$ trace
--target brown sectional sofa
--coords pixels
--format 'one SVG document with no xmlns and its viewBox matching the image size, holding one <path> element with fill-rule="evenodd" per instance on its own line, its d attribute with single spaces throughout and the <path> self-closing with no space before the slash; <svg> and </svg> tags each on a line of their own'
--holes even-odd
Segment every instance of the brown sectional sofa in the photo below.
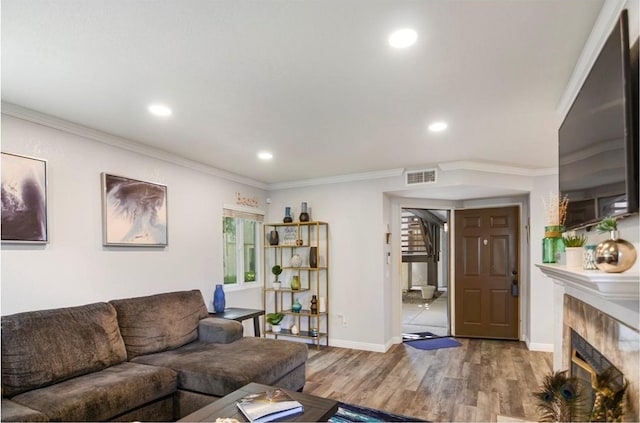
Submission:
<svg viewBox="0 0 640 423">
<path fill-rule="evenodd" d="M 243 337 L 242 325 L 238 322 L 209 317 L 202 295 L 196 290 L 117 300 L 75 307 L 22 313 L 2 317 L 2 421 L 173 421 L 253 381 L 298 391 L 304 386 L 307 345 L 299 343 L 272 339 Z"/>
</svg>

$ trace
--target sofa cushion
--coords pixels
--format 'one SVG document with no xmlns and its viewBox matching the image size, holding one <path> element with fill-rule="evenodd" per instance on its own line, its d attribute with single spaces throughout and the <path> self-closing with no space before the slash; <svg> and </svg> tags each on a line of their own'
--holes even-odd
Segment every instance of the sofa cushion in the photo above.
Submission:
<svg viewBox="0 0 640 423">
<path fill-rule="evenodd" d="M 45 422 L 49 421 L 46 415 L 40 412 L 7 399 L 1 399 L 1 422 Z"/>
<path fill-rule="evenodd" d="M 251 382 L 255 382 L 270 385 L 306 362 L 308 351 L 306 344 L 289 341 L 250 337 L 246 337 L 229 344 L 215 344 L 198 341 L 171 351 L 137 357 L 134 362 L 172 368 L 178 372 L 178 388 L 221 397 Z"/>
<path fill-rule="evenodd" d="M 241 323 L 233 320 L 227 320 L 220 318 L 212 317 L 200 320 L 198 327 L 198 340 L 205 342 L 216 343 L 231 343 L 243 337 L 243 327 Z"/>
<path fill-rule="evenodd" d="M 109 301 L 117 311 L 118 321 L 129 359 L 146 354 L 163 351 L 179 347 L 197 339 L 198 333 L 198 321 L 209 316 L 201 292 L 197 290 L 159 294 L 150 296 L 116 300 Z"/>
<path fill-rule="evenodd" d="M 97 303 L 77 307 L 27 312 L 2 317 L 1 347 L 2 381 L 3 395 L 9 397 L 33 389 L 50 385 L 63 380 L 103 369 L 126 360 L 126 351 L 120 333 L 114 308 L 106 303 Z"/>
<path fill-rule="evenodd" d="M 176 390 L 176 373 L 169 369 L 126 362 L 97 372 L 78 377 L 50 386 L 23 393 L 12 398 L 13 401 L 44 413 L 53 421 L 103 421 L 108 420 L 142 405 L 171 394 Z"/>
</svg>

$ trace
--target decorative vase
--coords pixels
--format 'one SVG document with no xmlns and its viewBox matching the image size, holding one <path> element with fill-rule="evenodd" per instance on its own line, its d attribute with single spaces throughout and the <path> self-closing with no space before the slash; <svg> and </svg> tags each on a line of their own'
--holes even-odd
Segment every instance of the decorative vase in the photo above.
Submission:
<svg viewBox="0 0 640 423">
<path fill-rule="evenodd" d="M 302 304 L 296 299 L 292 306 L 292 311 L 295 313 L 300 313 L 302 309 Z"/>
<path fill-rule="evenodd" d="M 309 215 L 307 211 L 307 204 L 306 202 L 302 202 L 301 205 L 301 213 L 299 217 L 299 221 L 302 222 L 308 222 L 309 220 Z"/>
<path fill-rule="evenodd" d="M 564 227 L 560 225 L 555 225 L 551 226 L 545 226 L 545 235 L 542 241 L 542 253 L 543 263 L 556 263 L 556 254 L 560 252 L 561 253 L 565 251 L 564 241 L 562 235 L 564 231 Z"/>
<path fill-rule="evenodd" d="M 312 297 L 310 305 L 310 310 L 311 314 L 317 314 L 318 312 L 318 302 L 317 297 L 316 295 L 312 295 Z"/>
<path fill-rule="evenodd" d="M 596 266 L 602 271 L 610 273 L 620 273 L 629 269 L 635 262 L 637 255 L 635 248 L 632 244 L 625 240 L 618 238 L 618 230 L 611 230 L 609 239 L 598 244 L 595 250 L 596 261 Z"/>
<path fill-rule="evenodd" d="M 225 309 L 225 295 L 222 284 L 217 284 L 214 293 L 213 305 L 215 313 L 223 313 Z"/>
<path fill-rule="evenodd" d="M 300 267 L 302 263 L 302 260 L 300 256 L 301 255 L 295 254 L 291 257 L 290 263 L 292 267 Z"/>
<path fill-rule="evenodd" d="M 279 235 L 277 230 L 273 230 L 269 232 L 269 234 L 268 241 L 270 245 L 275 246 L 279 244 Z"/>
<path fill-rule="evenodd" d="M 566 268 L 578 269 L 583 267 L 583 259 L 584 247 L 566 247 Z"/>
<path fill-rule="evenodd" d="M 312 268 L 317 268 L 317 247 L 310 247 L 309 250 L 309 267 Z"/>
<path fill-rule="evenodd" d="M 587 245 L 584 252 L 583 257 L 583 270 L 597 270 L 595 250 L 597 245 Z"/>
<path fill-rule="evenodd" d="M 291 285 L 291 289 L 294 290 L 300 290 L 301 287 L 300 280 L 299 276 L 295 275 L 296 276 L 292 276 Z"/>
<path fill-rule="evenodd" d="M 285 215 L 283 219 L 283 223 L 292 223 L 293 220 L 291 214 L 291 207 L 285 207 Z"/>
</svg>

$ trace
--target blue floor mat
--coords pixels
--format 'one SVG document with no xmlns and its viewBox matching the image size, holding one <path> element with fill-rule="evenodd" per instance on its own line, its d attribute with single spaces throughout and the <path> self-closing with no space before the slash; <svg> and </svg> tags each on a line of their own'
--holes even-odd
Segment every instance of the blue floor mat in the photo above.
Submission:
<svg viewBox="0 0 640 423">
<path fill-rule="evenodd" d="M 461 346 L 461 343 L 452 338 L 445 337 L 441 338 L 436 338 L 420 340 L 410 341 L 404 341 L 405 344 L 418 349 L 425 350 L 431 350 L 445 348 L 457 347 Z"/>
</svg>

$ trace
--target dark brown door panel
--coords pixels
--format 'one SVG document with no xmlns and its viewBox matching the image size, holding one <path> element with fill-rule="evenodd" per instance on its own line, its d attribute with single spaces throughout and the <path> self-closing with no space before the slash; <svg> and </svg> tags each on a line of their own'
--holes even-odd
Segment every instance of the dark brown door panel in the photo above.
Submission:
<svg viewBox="0 0 640 423">
<path fill-rule="evenodd" d="M 519 209 L 515 207 L 466 210 L 457 211 L 455 219 L 456 237 L 455 235 L 456 253 L 455 264 L 456 274 L 455 278 L 456 336 L 489 338 L 518 339 L 519 319 L 518 253 Z"/>
</svg>

